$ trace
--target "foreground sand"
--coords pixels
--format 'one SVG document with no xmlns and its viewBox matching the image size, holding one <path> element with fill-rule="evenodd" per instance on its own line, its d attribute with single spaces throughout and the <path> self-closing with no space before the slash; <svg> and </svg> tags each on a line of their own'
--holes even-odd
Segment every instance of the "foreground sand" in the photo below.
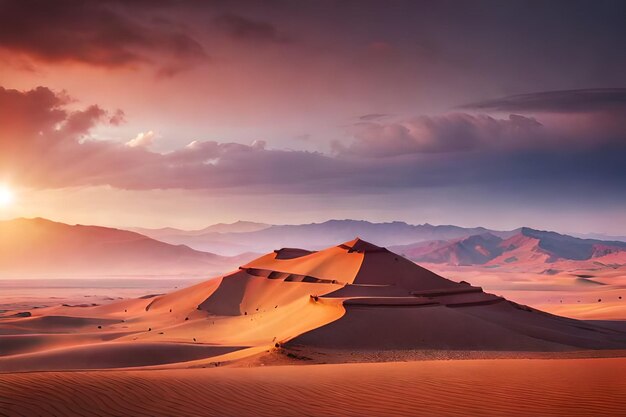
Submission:
<svg viewBox="0 0 626 417">
<path fill-rule="evenodd" d="M 266 367 L 131 371 L 53 372 L 0 374 L 0 415 L 15 416 L 49 415 L 122 416 L 132 415 L 209 416 L 305 416 L 309 415 L 352 416 L 533 416 L 626 416 L 626 358 L 606 359 L 531 359 L 469 360 Z"/>
</svg>

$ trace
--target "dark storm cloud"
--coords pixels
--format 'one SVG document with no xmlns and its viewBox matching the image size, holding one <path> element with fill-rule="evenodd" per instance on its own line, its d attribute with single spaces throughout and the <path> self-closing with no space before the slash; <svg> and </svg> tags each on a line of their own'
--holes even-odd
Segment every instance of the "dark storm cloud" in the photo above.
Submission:
<svg viewBox="0 0 626 417">
<path fill-rule="evenodd" d="M 78 62 L 91 65 L 112 68 L 140 64 L 151 64 L 157 66 L 164 73 L 172 74 L 195 62 L 206 59 L 206 55 L 201 44 L 180 27 L 152 23 L 146 18 L 138 18 L 141 12 L 130 13 L 121 3 L 108 1 L 68 0 L 53 1 L 39 0 L 0 0 L 0 49 L 15 54 L 21 54 L 37 61 L 52 63 L 65 62 Z"/>
<path fill-rule="evenodd" d="M 605 88 L 601 89 L 587 89 L 552 91 L 515 95 L 462 105 L 461 108 L 481 110 L 512 111 L 545 112 L 586 112 L 626 110 L 626 88 Z"/>
</svg>

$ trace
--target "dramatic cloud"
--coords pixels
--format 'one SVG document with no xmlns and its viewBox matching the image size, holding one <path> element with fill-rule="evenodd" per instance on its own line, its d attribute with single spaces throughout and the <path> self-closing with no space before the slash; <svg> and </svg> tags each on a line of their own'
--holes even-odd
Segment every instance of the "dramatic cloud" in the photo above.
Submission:
<svg viewBox="0 0 626 417">
<path fill-rule="evenodd" d="M 442 116 L 420 116 L 404 122 L 392 123 L 359 123 L 355 135 L 355 141 L 347 147 L 337 142 L 333 146 L 338 153 L 361 156 L 382 157 L 408 154 L 465 151 L 488 147 L 502 149 L 520 147 L 527 144 L 532 139 L 540 137 L 541 125 L 536 119 L 511 114 L 508 119 L 498 119 L 485 115 L 473 115 L 461 113 L 454 113 Z"/>
<path fill-rule="evenodd" d="M 215 26 L 236 40 L 257 42 L 278 43 L 284 43 L 290 40 L 285 34 L 280 32 L 275 26 L 269 23 L 251 19 L 235 14 L 224 14 L 214 19 Z"/>
<path fill-rule="evenodd" d="M 162 223 L 170 223 L 173 207 L 197 205 L 201 196 L 237 196 L 244 217 L 264 218 L 270 204 L 286 204 L 309 219 L 336 216 L 335 206 L 351 213 L 346 201 L 358 199 L 363 213 L 374 218 L 397 218 L 400 210 L 418 217 L 418 206 L 432 193 L 445 197 L 424 210 L 465 214 L 465 207 L 455 199 L 460 194 L 470 195 L 488 218 L 494 213 L 491 201 L 506 201 L 525 210 L 548 207 L 545 197 L 572 202 L 571 210 L 590 219 L 602 217 L 602 211 L 582 209 L 576 200 L 626 213 L 626 55 L 624 51 L 626 1 L 598 0 L 507 1 L 397 0 L 294 1 L 102 0 L 0 0 L 0 85 L 27 91 L 0 89 L 0 182 L 32 195 L 68 194 L 64 191 L 39 190 L 74 186 L 105 199 L 109 192 L 126 198 L 107 203 L 121 213 L 129 207 L 126 197 L 163 196 Z M 397 201 L 375 197 L 379 208 L 366 204 L 373 193 L 395 193 Z M 223 221 L 235 213 L 213 205 L 210 210 Z M 14 211 L 21 205 L 40 205 L 18 195 Z M 297 208 L 287 203 L 296 198 L 303 203 Z M 170 198 L 186 194 L 186 202 Z M 333 194 L 328 200 L 314 193 Z M 152 74 L 174 75 L 167 80 Z M 175 217 L 185 218 L 182 208 Z"/>
<path fill-rule="evenodd" d="M 110 123 L 115 116 L 96 105 L 80 110 L 67 110 L 71 99 L 66 95 L 40 87 L 27 92 L 0 88 L 0 178 L 11 178 L 18 184 L 35 188 L 55 188 L 106 185 L 122 189 L 144 190 L 153 189 L 177 189 L 238 190 L 242 192 L 290 193 L 367 192 L 374 190 L 409 189 L 419 187 L 462 187 L 468 185 L 487 187 L 513 187 L 518 191 L 574 184 L 578 189 L 603 187 L 618 191 L 626 185 L 626 169 L 623 163 L 626 147 L 625 141 L 604 143 L 595 139 L 583 150 L 553 142 L 551 147 L 544 142 L 553 138 L 536 119 L 513 115 L 504 120 L 484 115 L 453 114 L 434 117 L 417 117 L 403 123 L 364 123 L 359 125 L 352 144 L 347 147 L 338 147 L 338 155 L 330 156 L 321 153 L 270 149 L 264 141 L 256 141 L 249 145 L 203 140 L 192 141 L 187 146 L 164 153 L 154 152 L 148 148 L 155 136 L 149 131 L 126 143 L 94 139 L 90 132 L 96 125 Z"/>
<path fill-rule="evenodd" d="M 517 95 L 500 98 L 467 104 L 460 107 L 468 109 L 485 110 L 508 111 L 539 112 L 555 112 L 559 113 L 580 112 L 611 111 L 619 111 L 626 112 L 626 88 L 606 88 L 602 89 L 588 89 L 553 91 Z"/>
<path fill-rule="evenodd" d="M 194 63 L 205 59 L 206 55 L 201 45 L 180 26 L 157 23 L 148 19 L 137 19 L 118 2 L 108 1 L 64 0 L 56 1 L 34 0 L 0 0 L 0 50 L 15 56 L 21 55 L 38 62 L 53 63 L 76 62 L 100 67 L 115 68 L 144 64 L 154 64 L 162 74 L 172 74 Z"/>
<path fill-rule="evenodd" d="M 338 165 L 329 158 L 315 153 L 266 150 L 265 141 L 256 141 L 249 145 L 208 141 L 193 141 L 184 148 L 165 153 L 153 152 L 147 149 L 155 135 L 151 132 L 143 133 L 127 143 L 93 139 L 89 133 L 96 124 L 109 122 L 118 112 L 112 115 L 95 105 L 79 111 L 69 111 L 65 108 L 71 100 L 65 95 L 42 87 L 24 92 L 0 88 L 0 176 L 15 178 L 22 184 L 37 188 L 56 188 L 80 185 L 108 185 L 124 189 L 216 188 L 263 185 L 271 186 L 323 178 L 337 174 Z"/>
</svg>

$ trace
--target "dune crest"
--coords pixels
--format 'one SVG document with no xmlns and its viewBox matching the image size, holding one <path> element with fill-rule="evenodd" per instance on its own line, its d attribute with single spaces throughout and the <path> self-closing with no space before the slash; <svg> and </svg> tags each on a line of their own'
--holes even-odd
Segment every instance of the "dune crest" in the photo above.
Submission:
<svg viewBox="0 0 626 417">
<path fill-rule="evenodd" d="M 426 350 L 433 349 L 456 350 L 559 352 L 592 349 L 626 349 L 626 335 L 623 331 L 556 316 L 518 304 L 467 283 L 448 280 L 384 248 L 358 238 L 314 253 L 293 248 L 274 251 L 240 267 L 238 271 L 163 295 L 153 295 L 100 306 L 79 307 L 61 306 L 21 312 L 5 312 L 0 318 L 0 345 L 11 346 L 0 353 L 0 371 L 121 368 L 149 366 L 172 367 L 206 366 L 211 364 L 234 361 L 278 348 L 391 351 L 395 349 Z M 162 356 L 159 345 L 173 354 Z M 74 357 L 89 358 L 77 362 Z"/>
</svg>

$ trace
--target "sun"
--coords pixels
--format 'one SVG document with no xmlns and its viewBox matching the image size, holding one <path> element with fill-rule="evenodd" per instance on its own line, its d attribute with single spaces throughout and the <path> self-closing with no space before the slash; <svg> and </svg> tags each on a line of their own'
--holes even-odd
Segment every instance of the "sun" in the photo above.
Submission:
<svg viewBox="0 0 626 417">
<path fill-rule="evenodd" d="M 8 206 L 12 204 L 15 198 L 13 191 L 8 187 L 6 186 L 0 185 L 0 206 Z"/>
</svg>

